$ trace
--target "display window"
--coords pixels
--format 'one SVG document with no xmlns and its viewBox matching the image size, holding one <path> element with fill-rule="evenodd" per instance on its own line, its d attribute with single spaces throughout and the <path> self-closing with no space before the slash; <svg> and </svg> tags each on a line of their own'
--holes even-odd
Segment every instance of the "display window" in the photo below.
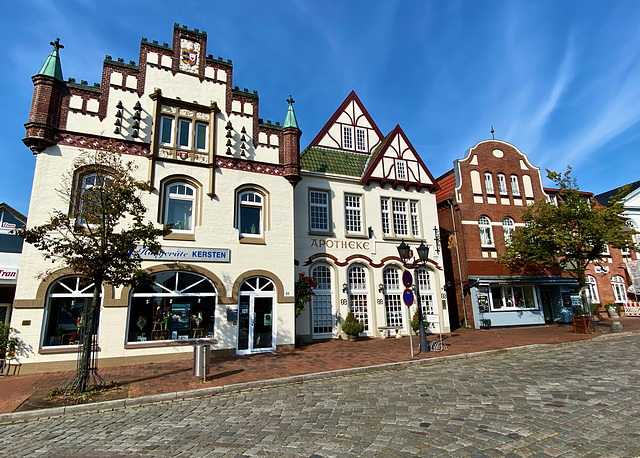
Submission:
<svg viewBox="0 0 640 458">
<path fill-rule="evenodd" d="M 538 301 L 536 296 L 534 287 L 526 285 L 519 286 L 495 286 L 491 287 L 491 311 L 498 311 L 521 310 L 527 309 L 530 310 L 538 310 Z"/>
<path fill-rule="evenodd" d="M 127 338 L 128 343 L 163 340 L 185 340 L 201 338 L 214 338 L 216 291 L 212 282 L 204 276 L 195 273 L 179 271 L 167 271 L 154 274 L 152 284 L 134 290 L 130 298 Z"/>
</svg>

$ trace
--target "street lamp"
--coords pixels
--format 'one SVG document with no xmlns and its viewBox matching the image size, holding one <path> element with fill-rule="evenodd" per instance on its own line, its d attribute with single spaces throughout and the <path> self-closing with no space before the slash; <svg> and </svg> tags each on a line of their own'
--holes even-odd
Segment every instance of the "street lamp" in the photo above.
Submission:
<svg viewBox="0 0 640 458">
<path fill-rule="evenodd" d="M 426 336 L 426 334 L 421 306 L 421 298 L 419 288 L 417 270 L 418 267 L 427 263 L 428 259 L 429 248 L 422 241 L 420 245 L 416 250 L 419 258 L 414 260 L 413 264 L 408 264 L 408 262 L 411 258 L 410 252 L 410 248 L 403 239 L 401 243 L 397 248 L 398 253 L 404 265 L 408 268 L 414 268 L 414 286 L 416 301 L 418 312 L 419 334 L 420 342 L 420 351 L 425 353 L 430 351 Z"/>
</svg>

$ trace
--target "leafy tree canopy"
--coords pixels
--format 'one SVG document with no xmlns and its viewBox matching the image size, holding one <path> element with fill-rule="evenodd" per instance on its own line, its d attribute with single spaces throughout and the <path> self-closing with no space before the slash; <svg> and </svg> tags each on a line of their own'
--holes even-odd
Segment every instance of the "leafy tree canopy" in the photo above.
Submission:
<svg viewBox="0 0 640 458">
<path fill-rule="evenodd" d="M 559 189 L 557 205 L 543 200 L 534 203 L 523 210 L 522 218 L 526 225 L 514 231 L 499 261 L 515 275 L 530 275 L 539 274 L 551 270 L 566 272 L 576 280 L 581 288 L 585 285 L 585 274 L 588 264 L 601 258 L 607 244 L 617 248 L 627 248 L 632 245 L 630 232 L 620 217 L 624 210 L 623 200 L 630 189 L 624 188 L 611 198 L 608 206 L 601 206 L 594 200 L 579 192 L 576 180 L 571 175 L 571 167 L 563 174 L 547 170 L 547 177 L 553 181 Z"/>
<path fill-rule="evenodd" d="M 132 177 L 136 167 L 130 162 L 123 162 L 120 154 L 112 148 L 84 150 L 74 163 L 73 168 L 63 176 L 62 187 L 56 191 L 69 202 L 69 210 L 54 209 L 48 223 L 28 229 L 24 228 L 19 233 L 25 240 L 43 252 L 45 258 L 68 266 L 76 273 L 94 279 L 100 279 L 118 285 L 134 282 L 140 275 L 139 268 L 141 259 L 136 250 L 136 246 L 143 245 L 155 254 L 162 250 L 157 238 L 168 233 L 168 228 L 157 228 L 150 222 L 145 223 L 144 218 L 147 210 L 141 199 L 141 194 L 149 189 L 147 184 Z"/>
</svg>

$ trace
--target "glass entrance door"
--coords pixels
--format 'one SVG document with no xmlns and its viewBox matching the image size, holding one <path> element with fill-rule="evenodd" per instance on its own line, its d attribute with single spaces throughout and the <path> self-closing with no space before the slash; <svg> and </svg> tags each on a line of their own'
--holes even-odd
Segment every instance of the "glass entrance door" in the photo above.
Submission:
<svg viewBox="0 0 640 458">
<path fill-rule="evenodd" d="M 275 350 L 274 325 L 275 316 L 274 307 L 275 291 L 271 281 L 262 277 L 253 277 L 245 282 L 241 287 L 239 301 L 237 327 L 238 331 L 237 338 L 237 354 L 248 354 Z"/>
</svg>

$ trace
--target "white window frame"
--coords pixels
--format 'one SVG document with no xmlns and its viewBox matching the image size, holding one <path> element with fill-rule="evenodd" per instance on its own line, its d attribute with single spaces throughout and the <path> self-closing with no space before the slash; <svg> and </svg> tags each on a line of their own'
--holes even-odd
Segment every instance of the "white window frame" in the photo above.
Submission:
<svg viewBox="0 0 640 458">
<path fill-rule="evenodd" d="M 511 175 L 510 177 L 512 193 L 515 196 L 520 196 L 520 190 L 518 180 L 518 176 L 516 175 Z"/>
<path fill-rule="evenodd" d="M 381 216 L 382 230 L 383 234 L 388 236 L 392 234 L 391 230 L 390 215 L 390 204 L 391 198 L 381 198 Z"/>
<path fill-rule="evenodd" d="M 362 204 L 363 196 L 358 194 L 346 193 L 344 195 L 345 219 L 345 230 L 347 234 L 363 234 L 363 215 L 362 210 L 363 206 Z"/>
<path fill-rule="evenodd" d="M 407 180 L 407 164 L 406 160 L 400 159 L 396 159 L 395 162 L 396 174 L 396 178 L 399 180 Z"/>
<path fill-rule="evenodd" d="M 343 149 L 353 150 L 354 148 L 353 127 L 346 125 L 342 125 L 342 145 Z"/>
<path fill-rule="evenodd" d="M 498 175 L 497 173 L 498 185 L 498 190 L 501 196 L 502 195 L 508 195 L 505 175 L 501 173 L 499 173 Z"/>
<path fill-rule="evenodd" d="M 241 238 L 247 237 L 252 238 L 259 238 L 264 237 L 264 224 L 265 210 L 264 206 L 265 202 L 265 196 L 255 190 L 249 189 L 238 193 L 238 231 Z M 260 210 L 259 215 L 259 227 L 257 233 L 242 232 L 242 208 L 256 208 Z M 254 200 L 243 200 L 243 196 L 252 196 Z"/>
<path fill-rule="evenodd" d="M 485 188 L 487 194 L 495 194 L 492 175 L 490 172 L 485 172 L 484 174 Z"/>
<path fill-rule="evenodd" d="M 367 131 L 365 128 L 357 127 L 355 129 L 355 139 L 356 151 L 364 152 L 368 152 L 367 143 Z"/>
<path fill-rule="evenodd" d="M 364 333 L 369 334 L 369 294 L 367 269 L 363 266 L 359 264 L 354 264 L 347 270 L 348 286 L 348 302 L 349 310 L 352 311 L 357 320 L 363 321 L 364 325 Z"/>
<path fill-rule="evenodd" d="M 178 129 L 177 142 L 177 148 L 182 149 L 191 149 L 192 139 L 192 120 L 184 118 L 177 118 Z M 182 133 L 185 127 L 187 128 L 187 145 L 181 144 Z"/>
<path fill-rule="evenodd" d="M 165 116 L 160 116 L 160 128 L 158 140 L 158 144 L 165 146 L 174 146 L 175 135 L 174 130 L 174 125 L 175 117 Z M 162 140 L 166 122 L 169 123 L 169 141 L 167 142 Z"/>
<path fill-rule="evenodd" d="M 208 123 L 200 122 L 195 122 L 194 127 L 194 150 L 201 152 L 208 152 L 208 144 L 209 134 L 208 136 L 209 127 Z M 198 148 L 198 139 L 200 128 L 204 128 L 204 148 Z"/>
<path fill-rule="evenodd" d="M 485 215 L 479 216 L 478 224 L 480 236 L 481 247 L 493 248 L 495 245 L 492 231 L 491 220 Z"/>
<path fill-rule="evenodd" d="M 413 236 L 417 238 L 421 236 L 420 225 L 420 217 L 418 201 L 412 200 L 408 202 L 410 206 L 411 228 Z"/>
<path fill-rule="evenodd" d="M 540 307 L 537 295 L 536 287 L 532 285 L 496 285 L 490 287 L 491 311 L 511 311 L 534 310 L 539 310 Z M 519 307 L 516 301 L 518 297 L 517 291 L 519 290 L 522 298 L 526 297 L 526 294 L 522 294 L 525 288 L 530 288 L 531 297 L 534 302 L 534 307 Z M 501 296 L 499 305 L 495 303 L 494 290 L 499 290 Z"/>
<path fill-rule="evenodd" d="M 505 245 L 509 245 L 511 237 L 512 234 L 515 230 L 515 224 L 514 220 L 510 217 L 506 216 L 508 217 L 504 217 L 502 222 L 503 228 L 503 236 L 504 234 Z"/>
<path fill-rule="evenodd" d="M 321 232 L 326 233 L 330 232 L 331 223 L 330 222 L 329 199 L 329 192 L 324 190 L 310 189 L 309 192 L 309 224 L 310 232 Z M 325 202 L 320 202 L 314 199 L 314 195 L 320 197 L 321 195 Z"/>
<path fill-rule="evenodd" d="M 622 304 L 626 303 L 627 299 L 626 289 L 627 289 L 626 283 L 623 277 L 619 275 L 615 275 L 611 277 L 611 282 L 616 304 Z"/>
<path fill-rule="evenodd" d="M 587 298 L 590 299 L 590 303 L 594 304 L 600 302 L 599 297 L 596 279 L 593 275 L 586 275 L 585 279 L 586 281 L 586 288 Z"/>
<path fill-rule="evenodd" d="M 402 199 L 392 199 L 393 229 L 395 236 L 409 236 L 409 214 L 407 206 L 408 202 Z"/>
<path fill-rule="evenodd" d="M 400 270 L 396 267 L 388 266 L 383 271 L 383 283 L 386 325 L 387 326 L 395 326 L 404 327 L 403 309 L 404 309 L 401 296 L 402 292 L 400 281 Z"/>
<path fill-rule="evenodd" d="M 172 228 L 172 233 L 194 233 L 196 209 L 196 196 L 197 192 L 195 187 L 187 182 L 179 181 L 173 181 L 165 185 L 165 204 L 164 223 L 167 225 L 170 212 L 170 206 L 172 201 L 186 201 L 191 202 L 191 214 L 190 219 L 191 223 L 189 228 L 177 229 L 179 228 Z M 180 191 L 181 185 L 184 189 L 186 193 L 172 192 L 172 188 L 176 187 L 176 191 Z M 188 191 L 192 191 L 189 195 Z"/>
<path fill-rule="evenodd" d="M 318 285 L 313 289 L 314 294 L 311 298 L 311 327 L 314 338 L 320 338 L 333 335 L 335 327 L 335 318 L 333 300 L 333 273 L 331 267 L 326 264 L 319 264 L 312 267 L 310 274 Z"/>
<path fill-rule="evenodd" d="M 433 298 L 434 291 L 433 290 L 433 283 L 430 270 L 425 268 L 420 268 L 416 270 L 416 279 L 420 296 L 421 307 L 424 321 L 426 326 L 427 314 L 439 314 L 435 308 L 435 304 Z"/>
</svg>

